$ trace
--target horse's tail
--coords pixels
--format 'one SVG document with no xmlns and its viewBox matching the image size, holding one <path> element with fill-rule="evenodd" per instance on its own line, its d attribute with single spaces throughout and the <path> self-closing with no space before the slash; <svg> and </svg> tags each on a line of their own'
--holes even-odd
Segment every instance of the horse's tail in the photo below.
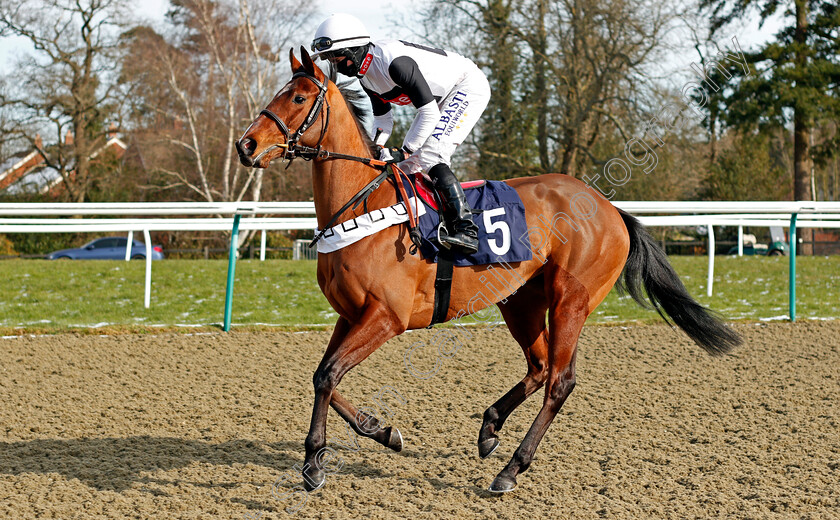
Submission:
<svg viewBox="0 0 840 520">
<path fill-rule="evenodd" d="M 619 210 L 629 234 L 630 246 L 628 257 L 623 273 L 617 284 L 619 290 L 629 293 L 634 300 L 643 307 L 651 308 L 645 300 L 641 288 L 643 286 L 654 308 L 669 325 L 671 320 L 708 353 L 715 355 L 727 353 L 742 341 L 739 335 L 725 324 L 720 315 L 704 307 L 692 298 L 669 262 L 665 253 L 638 220 L 624 211 Z"/>
</svg>

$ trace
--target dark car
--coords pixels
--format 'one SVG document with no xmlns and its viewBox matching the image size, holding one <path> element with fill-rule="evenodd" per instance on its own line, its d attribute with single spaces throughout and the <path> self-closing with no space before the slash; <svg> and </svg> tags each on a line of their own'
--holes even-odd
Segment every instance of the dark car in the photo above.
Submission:
<svg viewBox="0 0 840 520">
<path fill-rule="evenodd" d="M 120 237 L 107 237 L 94 240 L 85 245 L 80 248 L 74 249 L 66 249 L 53 252 L 47 255 L 46 259 L 52 260 L 65 259 L 107 259 L 124 260 L 126 255 L 127 239 Z M 135 259 L 145 259 L 146 255 L 146 251 L 144 243 L 133 239 L 130 258 Z M 152 245 L 152 260 L 159 260 L 164 258 L 162 246 L 158 245 Z"/>
</svg>

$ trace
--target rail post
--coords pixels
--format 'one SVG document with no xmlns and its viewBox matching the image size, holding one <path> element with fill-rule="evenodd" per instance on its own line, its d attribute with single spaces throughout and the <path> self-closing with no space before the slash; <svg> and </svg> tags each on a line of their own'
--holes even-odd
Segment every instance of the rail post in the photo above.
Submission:
<svg viewBox="0 0 840 520">
<path fill-rule="evenodd" d="M 145 308 L 150 308 L 151 281 L 152 261 L 152 246 L 150 237 L 150 233 L 148 229 L 144 229 L 142 230 L 144 238 L 146 256 L 145 277 L 145 281 L 144 304 Z"/>
<path fill-rule="evenodd" d="M 791 213 L 789 233 L 789 314 L 791 322 L 795 322 L 796 318 L 796 264 L 797 242 L 796 225 L 798 213 Z"/>
<path fill-rule="evenodd" d="M 232 310 L 232 298 L 234 282 L 236 258 L 238 249 L 238 242 L 239 226 L 241 215 L 237 213 L 234 217 L 229 254 L 229 260 L 227 278 L 225 304 L 223 329 L 225 332 L 230 331 Z"/>
<path fill-rule="evenodd" d="M 707 292 L 707 296 L 710 297 L 713 295 L 714 267 L 715 239 L 713 225 L 709 224 L 707 227 L 708 233 L 708 250 L 709 255 L 708 264 Z"/>
<path fill-rule="evenodd" d="M 133 230 L 129 230 L 128 232 L 126 248 L 125 257 L 126 262 L 130 261 L 133 243 Z"/>
</svg>

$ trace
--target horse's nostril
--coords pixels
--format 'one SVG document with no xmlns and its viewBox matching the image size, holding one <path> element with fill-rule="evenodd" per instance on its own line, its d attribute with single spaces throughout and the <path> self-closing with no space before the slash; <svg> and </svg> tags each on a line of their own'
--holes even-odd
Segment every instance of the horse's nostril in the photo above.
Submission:
<svg viewBox="0 0 840 520">
<path fill-rule="evenodd" d="M 255 152 L 257 145 L 256 141 L 249 138 L 243 138 L 238 142 L 240 154 L 251 156 Z"/>
</svg>

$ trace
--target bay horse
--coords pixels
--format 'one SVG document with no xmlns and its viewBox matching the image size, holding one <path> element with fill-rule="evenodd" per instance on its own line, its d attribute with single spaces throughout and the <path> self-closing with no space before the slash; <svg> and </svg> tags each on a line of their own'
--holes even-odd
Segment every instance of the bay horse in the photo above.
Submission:
<svg viewBox="0 0 840 520">
<path fill-rule="evenodd" d="M 454 267 L 447 321 L 496 303 L 508 328 L 522 349 L 528 366 L 524 378 L 484 412 L 478 440 L 479 457 L 488 457 L 499 445 L 498 434 L 508 416 L 534 392 L 545 385 L 542 407 L 512 458 L 491 483 L 490 492 L 501 493 L 515 489 L 517 475 L 529 468 L 538 444 L 575 385 L 576 345 L 585 321 L 616 283 L 645 307 L 644 291 L 660 315 L 680 327 L 701 347 L 712 354 L 723 354 L 740 343 L 740 336 L 691 297 L 656 242 L 635 218 L 620 210 L 600 195 L 589 196 L 589 207 L 575 207 L 575 195 L 592 191 L 586 184 L 566 175 L 552 174 L 504 180 L 517 191 L 524 205 L 529 230 L 541 221 L 551 223 L 551 228 L 533 248 L 533 259 L 509 265 L 511 274 L 523 282 L 518 288 L 499 285 L 496 302 L 476 301 L 475 294 L 486 292 L 487 266 Z M 336 251 L 317 255 L 317 281 L 327 300 L 340 316 L 313 379 L 315 395 L 310 427 L 305 443 L 304 487 L 308 492 L 320 488 L 327 477 L 322 452 L 326 445 L 327 408 L 331 406 L 360 435 L 400 452 L 403 440 L 397 428 L 387 427 L 346 400 L 336 388 L 345 374 L 390 339 L 408 330 L 427 327 L 433 319 L 436 267 L 432 261 L 407 253 L 411 247 L 406 225 L 395 225 Z M 292 77 L 235 143 L 242 164 L 263 169 L 273 160 L 301 156 L 312 160 L 312 179 L 318 226 L 324 230 L 338 212 L 347 221 L 363 212 L 347 208 L 346 204 L 380 174 L 371 150 L 371 142 L 339 88 L 317 67 L 302 46 L 300 62 L 290 50 Z M 368 195 L 367 205 L 375 210 L 397 204 L 396 190 L 385 184 Z"/>
</svg>

